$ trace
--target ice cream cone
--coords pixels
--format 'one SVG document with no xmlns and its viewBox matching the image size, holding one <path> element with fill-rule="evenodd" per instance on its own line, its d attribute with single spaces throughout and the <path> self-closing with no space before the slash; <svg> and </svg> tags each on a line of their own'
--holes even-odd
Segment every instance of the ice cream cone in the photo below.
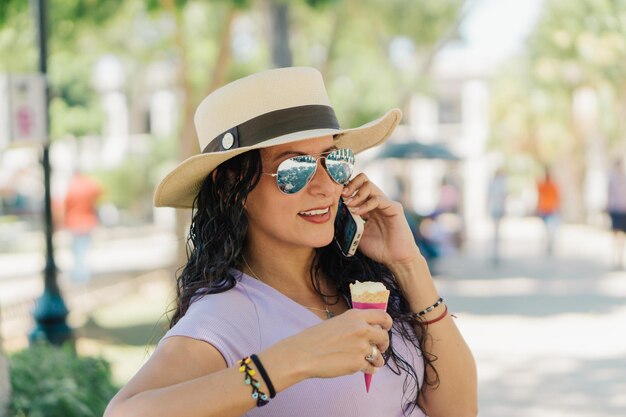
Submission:
<svg viewBox="0 0 626 417">
<path fill-rule="evenodd" d="M 386 310 L 390 292 L 382 283 L 369 281 L 363 282 L 356 281 L 356 283 L 350 285 L 352 303 L 352 307 L 358 309 L 375 309 Z M 372 378 L 372 374 L 364 374 L 366 388 L 366 392 L 369 392 Z"/>
</svg>

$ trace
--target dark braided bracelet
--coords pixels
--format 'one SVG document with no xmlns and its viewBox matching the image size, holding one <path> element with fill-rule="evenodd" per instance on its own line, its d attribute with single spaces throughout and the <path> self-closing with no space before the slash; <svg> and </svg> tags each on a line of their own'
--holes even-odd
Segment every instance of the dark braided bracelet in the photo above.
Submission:
<svg viewBox="0 0 626 417">
<path fill-rule="evenodd" d="M 252 392 L 251 396 L 255 401 L 256 399 L 257 407 L 261 407 L 269 403 L 268 396 L 259 389 L 261 384 L 254 376 L 256 375 L 256 371 L 249 366 L 251 361 L 250 357 L 246 357 L 239 361 L 238 362 L 240 372 L 245 374 L 244 383 L 252 387 Z"/>
<path fill-rule="evenodd" d="M 267 386 L 269 390 L 271 400 L 272 399 L 276 396 L 276 393 L 273 385 L 270 378 L 260 360 L 256 354 L 252 354 L 250 357 L 256 366 Z"/>
</svg>

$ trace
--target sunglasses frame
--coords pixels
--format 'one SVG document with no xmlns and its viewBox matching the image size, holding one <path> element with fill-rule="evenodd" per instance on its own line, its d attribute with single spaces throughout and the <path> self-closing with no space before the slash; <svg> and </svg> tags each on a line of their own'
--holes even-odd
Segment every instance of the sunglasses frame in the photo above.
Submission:
<svg viewBox="0 0 626 417">
<path fill-rule="evenodd" d="M 340 185 L 345 185 L 349 180 L 349 177 L 345 184 L 340 183 L 332 176 L 327 167 L 326 163 L 328 155 L 338 151 L 350 151 L 352 160 L 355 160 L 354 152 L 348 148 L 338 148 L 317 154 L 298 155 L 288 158 L 287 158 L 279 163 L 276 173 L 269 173 L 263 172 L 262 174 L 271 176 L 276 178 L 276 184 L 278 188 L 283 194 L 290 195 L 296 194 L 306 188 L 317 172 L 318 164 L 319 160 L 323 160 L 322 166 L 330 178 L 336 183 Z M 315 167 L 313 172 L 303 186 L 295 192 L 289 192 L 283 191 L 278 183 L 279 169 L 281 164 L 291 159 L 306 156 L 315 158 Z M 352 171 L 354 168 L 354 162 L 352 162 Z M 353 172 L 351 172 L 350 178 L 351 177 Z"/>
</svg>

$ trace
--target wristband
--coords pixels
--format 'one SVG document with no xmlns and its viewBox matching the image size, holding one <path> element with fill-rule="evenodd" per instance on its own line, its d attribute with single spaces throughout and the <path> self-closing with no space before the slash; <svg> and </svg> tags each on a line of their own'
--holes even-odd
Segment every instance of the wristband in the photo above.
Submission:
<svg viewBox="0 0 626 417">
<path fill-rule="evenodd" d="M 434 304 L 414 314 L 415 317 L 421 317 L 430 312 L 443 303 L 443 297 L 440 297 Z"/>
<path fill-rule="evenodd" d="M 265 405 L 269 402 L 267 395 L 259 389 L 261 384 L 253 377 L 256 375 L 256 371 L 249 367 L 251 361 L 250 357 L 246 357 L 239 361 L 238 362 L 239 368 L 239 372 L 246 374 L 244 378 L 244 384 L 252 386 L 252 392 L 251 397 L 257 402 L 257 407 L 261 407 Z"/>
<path fill-rule="evenodd" d="M 260 360 L 256 354 L 251 354 L 250 358 L 253 362 L 257 368 L 266 384 L 269 390 L 270 398 L 273 399 L 276 395 L 274 387 L 265 369 Z"/>
<path fill-rule="evenodd" d="M 430 325 L 435 323 L 441 320 L 447 316 L 448 310 L 447 306 L 445 306 L 444 312 L 439 316 L 434 319 L 427 321 L 423 322 L 424 325 Z"/>
</svg>

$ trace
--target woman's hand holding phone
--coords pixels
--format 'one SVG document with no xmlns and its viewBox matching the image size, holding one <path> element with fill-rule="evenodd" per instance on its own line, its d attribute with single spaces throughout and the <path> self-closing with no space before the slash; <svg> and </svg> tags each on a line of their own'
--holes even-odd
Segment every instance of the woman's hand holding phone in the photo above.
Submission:
<svg viewBox="0 0 626 417">
<path fill-rule="evenodd" d="M 365 222 L 359 215 L 353 214 L 343 202 L 343 199 L 340 197 L 338 205 L 338 209 L 334 224 L 335 228 L 335 240 L 344 256 L 348 257 L 353 256 L 356 252 L 359 242 L 364 230 Z"/>
<path fill-rule="evenodd" d="M 370 182 L 365 174 L 360 173 L 346 185 L 342 193 L 344 203 L 353 214 L 358 215 L 367 221 L 359 245 L 359 250 L 372 259 L 390 267 L 397 264 L 408 264 L 422 257 L 409 226 L 400 203 L 390 200 L 374 183 Z"/>
</svg>

